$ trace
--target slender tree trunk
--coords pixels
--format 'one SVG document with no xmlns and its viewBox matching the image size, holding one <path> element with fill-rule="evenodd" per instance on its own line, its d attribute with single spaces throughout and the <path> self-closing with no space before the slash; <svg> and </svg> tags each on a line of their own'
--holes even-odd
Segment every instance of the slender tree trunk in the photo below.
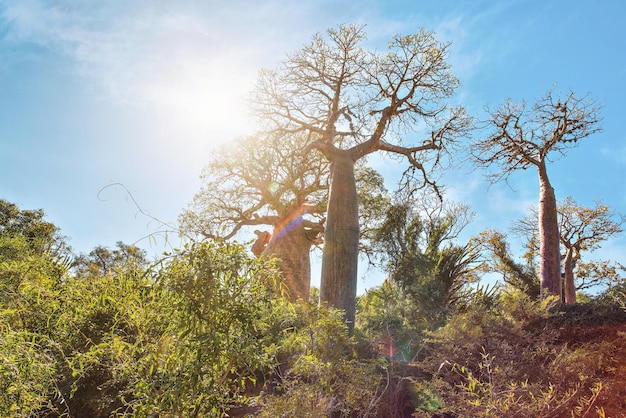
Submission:
<svg viewBox="0 0 626 418">
<path fill-rule="evenodd" d="M 288 298 L 294 302 L 300 300 L 305 302 L 309 302 L 311 273 L 310 260 L 311 242 L 307 237 L 302 223 L 298 224 L 296 219 L 296 223 L 289 228 L 276 228 L 272 237 L 262 254 L 264 256 L 276 257 L 278 260 L 278 265 L 283 275 Z"/>
<path fill-rule="evenodd" d="M 320 293 L 320 302 L 345 311 L 345 320 L 350 330 L 354 327 L 356 304 L 358 252 L 359 234 L 358 209 L 358 200 L 354 172 L 354 162 L 348 153 L 339 153 L 334 156 L 332 163 L 331 183 L 324 240 Z"/>
<path fill-rule="evenodd" d="M 574 283 L 574 248 L 567 248 L 566 251 L 564 263 L 564 302 L 567 304 L 572 304 L 576 303 L 576 289 Z"/>
<path fill-rule="evenodd" d="M 558 225 L 556 200 L 554 190 L 551 185 L 548 178 L 544 161 L 538 166 L 539 173 L 540 193 L 538 213 L 539 211 L 540 263 L 540 272 L 542 296 L 554 295 L 561 297 L 561 288 L 560 247 L 560 237 Z"/>
</svg>

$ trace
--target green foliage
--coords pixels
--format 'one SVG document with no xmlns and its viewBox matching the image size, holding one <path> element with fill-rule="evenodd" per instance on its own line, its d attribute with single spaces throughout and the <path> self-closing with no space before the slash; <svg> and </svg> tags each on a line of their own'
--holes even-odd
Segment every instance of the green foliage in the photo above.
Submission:
<svg viewBox="0 0 626 418">
<path fill-rule="evenodd" d="M 244 390 L 274 364 L 273 352 L 263 344 L 269 325 L 265 318 L 277 296 L 278 278 L 272 263 L 249 259 L 241 246 L 233 244 L 203 244 L 191 246 L 163 261 L 160 270 L 149 271 L 134 257 L 127 257 L 106 274 L 99 270 L 60 280 L 47 274 L 55 267 L 46 256 L 24 253 L 25 240 L 20 237 L 0 237 L 0 247 L 3 251 L 2 296 L 0 307 L 0 350 L 11 354 L 3 357 L 0 386 L 7 390 L 1 399 L 0 410 L 31 417 L 40 413 L 58 411 L 74 416 L 145 416 L 157 411 L 163 416 L 220 416 L 234 405 L 246 402 Z"/>
<path fill-rule="evenodd" d="M 269 327 L 262 315 L 271 307 L 273 292 L 278 286 L 275 269 L 261 261 L 249 259 L 241 246 L 232 244 L 205 244 L 191 246 L 170 262 L 158 274 L 156 286 L 165 290 L 169 304 L 162 307 L 161 315 L 168 318 L 169 324 L 152 351 L 144 359 L 144 368 L 135 387 L 134 402 L 129 403 L 139 415 L 158 412 L 173 416 L 219 416 L 236 403 L 245 402 L 243 392 L 248 385 L 255 383 L 257 373 L 273 365 L 273 358 L 263 345 L 264 330 Z"/>
<path fill-rule="evenodd" d="M 436 385 L 430 381 L 426 380 L 416 380 L 412 379 L 412 391 L 414 399 L 414 404 L 417 410 L 418 411 L 427 412 L 439 410 L 444 406 L 444 400 Z"/>
<path fill-rule="evenodd" d="M 0 250 L 0 258 L 14 259 L 27 254 L 44 256 L 54 263 L 55 267 L 47 272 L 56 277 L 62 277 L 67 271 L 71 263 L 71 251 L 60 231 L 55 225 L 45 220 L 43 210 L 21 210 L 14 204 L 0 199 L 0 237 L 10 240 L 15 239 L 23 240 L 18 253 L 13 253 L 3 244 Z"/>
<path fill-rule="evenodd" d="M 412 297 L 408 296 L 399 286 L 390 280 L 386 280 L 381 286 L 369 290 L 359 298 L 357 306 L 356 329 L 369 343 L 374 351 L 393 361 L 411 361 L 422 343 L 422 338 L 424 331 L 430 328 L 430 324 L 421 313 L 421 307 L 416 305 Z"/>
<path fill-rule="evenodd" d="M 55 375 L 57 371 L 57 365 L 55 361 L 56 348 L 52 342 L 37 335 L 26 331 L 14 331 L 10 329 L 2 329 L 0 336 L 0 416 L 9 417 L 31 417 L 42 410 L 58 413 L 59 412 L 52 404 L 50 396 L 58 397 L 62 396 L 55 385 Z"/>
<path fill-rule="evenodd" d="M 622 281 L 616 280 L 610 294 L 598 296 L 590 305 L 554 306 L 553 300 L 537 301 L 523 291 L 509 287 L 463 287 L 443 326 L 435 326 L 423 301 L 391 279 L 359 298 L 356 332 L 350 337 L 341 312 L 318 304 L 288 302 L 280 293 L 281 279 L 272 260 L 251 259 L 240 244 L 220 242 L 190 245 L 151 266 L 135 248 L 120 243 L 115 251 L 98 248 L 83 261 L 100 256 L 111 269 L 85 268 L 73 278 L 60 270 L 57 256 L 33 249 L 25 233 L 3 233 L 0 242 L 0 416 L 35 417 L 81 417 L 138 416 L 183 417 L 224 415 L 374 417 L 444 414 L 481 417 L 584 416 L 594 410 L 600 417 L 612 413 L 605 401 L 612 383 L 605 378 L 625 371 L 623 333 L 614 332 L 612 341 L 594 338 L 625 314 L 615 302 L 626 293 Z M 582 335 L 588 321 L 604 328 Z M 567 332 L 577 339 L 563 345 Z M 446 271 L 445 264 L 437 264 L 437 271 Z"/>
<path fill-rule="evenodd" d="M 13 237 L 20 236 L 24 238 L 30 252 L 41 253 L 48 252 L 56 246 L 58 246 L 62 243 L 62 239 L 59 234 L 59 229 L 53 224 L 44 220 L 44 213 L 42 209 L 34 210 L 21 210 L 14 204 L 0 199 L 0 235 L 7 237 Z"/>
<path fill-rule="evenodd" d="M 103 246 L 99 246 L 86 255 L 82 254 L 74 259 L 74 268 L 76 275 L 85 278 L 115 274 L 129 273 L 146 267 L 148 262 L 145 251 L 133 245 L 129 245 L 117 241 L 115 249 L 111 250 Z"/>
<path fill-rule="evenodd" d="M 389 383 L 389 377 L 386 361 L 364 358 L 353 339 L 348 338 L 348 330 L 339 311 L 308 304 L 284 304 L 278 334 L 278 358 L 283 360 L 275 367 L 272 380 L 266 383 L 266 389 L 255 401 L 260 408 L 259 415 L 263 417 L 322 416 L 377 416 L 382 398 Z"/>
<path fill-rule="evenodd" d="M 538 249 L 537 238 L 535 234 L 528 234 L 527 250 L 524 256 L 524 263 L 517 263 L 510 251 L 506 235 L 498 230 L 488 229 L 481 232 L 476 236 L 472 238 L 473 243 L 489 256 L 483 267 L 486 272 L 492 272 L 502 274 L 502 280 L 508 285 L 525 293 L 533 299 L 539 299 L 541 294 L 539 277 L 535 260 Z"/>
<path fill-rule="evenodd" d="M 466 284 L 474 280 L 479 254 L 472 244 L 458 245 L 452 242 L 469 221 L 471 215 L 465 206 L 443 206 L 440 201 L 435 203 L 422 203 L 423 207 L 420 213 L 408 203 L 389 206 L 386 219 L 377 232 L 377 242 L 380 248 L 384 252 L 391 281 L 397 283 L 408 298 L 412 300 L 414 310 L 426 327 L 432 329 L 445 324 L 451 309 L 462 298 Z"/>
</svg>

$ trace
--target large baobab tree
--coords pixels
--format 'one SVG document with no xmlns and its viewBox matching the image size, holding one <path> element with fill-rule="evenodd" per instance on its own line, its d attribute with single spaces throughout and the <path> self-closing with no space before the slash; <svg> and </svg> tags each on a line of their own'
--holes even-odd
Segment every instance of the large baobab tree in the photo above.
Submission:
<svg viewBox="0 0 626 418">
<path fill-rule="evenodd" d="M 331 165 L 331 180 L 322 264 L 321 301 L 345 311 L 345 319 L 349 326 L 353 325 L 355 312 L 359 235 L 357 190 L 355 185 L 354 164 L 374 152 L 380 151 L 406 159 L 408 166 L 403 176 L 404 185 L 418 180 L 420 185 L 435 185 L 431 170 L 437 167 L 443 154 L 453 141 L 468 130 L 470 121 L 462 107 L 449 107 L 446 101 L 454 92 L 459 83 L 453 75 L 447 62 L 449 44 L 439 42 L 431 32 L 422 30 L 413 35 L 393 37 L 384 53 L 365 49 L 362 45 L 367 38 L 363 26 L 343 25 L 324 34 L 315 34 L 311 42 L 285 59 L 276 70 L 262 70 L 253 97 L 255 109 L 268 130 L 283 132 L 301 132 L 307 136 L 307 146 L 303 148 L 303 155 L 322 154 Z M 413 133 L 419 128 L 424 136 Z"/>
<path fill-rule="evenodd" d="M 578 97 L 572 92 L 562 98 L 554 97 L 550 90 L 529 109 L 526 102 L 516 103 L 509 100 L 495 110 L 489 110 L 488 131 L 485 138 L 479 140 L 472 144 L 472 150 L 475 161 L 481 166 L 486 167 L 496 165 L 500 167 L 491 177 L 492 183 L 506 178 L 514 172 L 532 167 L 537 168 L 540 188 L 538 211 L 540 252 L 539 263 L 539 271 L 543 295 L 561 295 L 560 243 L 555 192 L 548 178 L 547 165 L 550 156 L 564 155 L 568 149 L 577 145 L 578 141 L 600 130 L 599 106 L 587 96 Z"/>
</svg>

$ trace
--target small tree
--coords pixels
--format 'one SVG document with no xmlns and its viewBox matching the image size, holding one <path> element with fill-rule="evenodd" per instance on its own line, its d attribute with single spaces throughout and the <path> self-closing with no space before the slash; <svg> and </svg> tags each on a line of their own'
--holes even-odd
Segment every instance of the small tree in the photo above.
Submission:
<svg viewBox="0 0 626 418">
<path fill-rule="evenodd" d="M 479 256 L 476 246 L 471 242 L 461 246 L 454 242 L 473 216 L 468 207 L 463 205 L 443 205 L 433 200 L 430 205 L 415 206 L 405 203 L 391 206 L 386 220 L 377 233 L 378 242 L 386 259 L 390 280 L 398 285 L 412 300 L 421 322 L 424 329 L 435 328 L 445 323 L 447 312 L 463 297 L 465 284 L 474 280 Z"/>
<path fill-rule="evenodd" d="M 515 103 L 509 100 L 495 110 L 489 110 L 488 131 L 485 138 L 477 141 L 471 146 L 474 159 L 479 166 L 488 167 L 496 164 L 500 168 L 491 177 L 492 183 L 507 178 L 515 171 L 535 167 L 538 171 L 540 191 L 539 200 L 539 226 L 540 248 L 539 267 L 542 290 L 553 295 L 561 295 L 560 253 L 559 249 L 560 241 L 555 193 L 547 175 L 547 164 L 550 160 L 549 155 L 564 155 L 568 149 L 576 145 L 578 141 L 599 131 L 599 107 L 586 96 L 578 97 L 572 92 L 562 99 L 553 97 L 552 92 L 548 92 L 544 97 L 537 101 L 531 109 L 527 109 L 527 102 Z"/>
<path fill-rule="evenodd" d="M 99 246 L 95 248 L 87 254 L 82 254 L 77 257 L 74 262 L 74 268 L 77 276 L 86 278 L 110 275 L 116 273 L 129 272 L 132 270 L 140 270 L 147 267 L 148 261 L 146 257 L 146 251 L 134 245 L 129 245 L 122 242 L 118 241 L 115 249 L 111 250 L 103 246 Z"/>
<path fill-rule="evenodd" d="M 591 252 L 599 247 L 600 243 L 621 232 L 621 226 L 626 220 L 623 215 L 617 215 L 609 209 L 606 204 L 598 203 L 592 208 L 581 207 L 571 197 L 567 197 L 564 202 L 559 205 L 559 221 L 561 236 L 561 242 L 565 249 L 563 264 L 564 278 L 564 302 L 570 304 L 576 302 L 576 290 L 574 272 L 576 265 L 580 259 L 580 252 Z"/>
<path fill-rule="evenodd" d="M 481 232 L 476 236 L 472 238 L 472 242 L 478 247 L 489 254 L 483 266 L 486 272 L 492 272 L 502 274 L 502 278 L 505 283 L 521 291 L 533 300 L 539 300 L 541 291 L 537 273 L 535 260 L 536 256 L 534 237 L 530 237 L 527 243 L 527 250 L 523 257 L 525 262 L 521 263 L 516 261 L 510 251 L 506 235 L 498 230 L 488 229 Z"/>
<path fill-rule="evenodd" d="M 403 175 L 406 181 L 419 179 L 421 184 L 436 186 L 430 172 L 441 163 L 441 157 L 453 140 L 467 131 L 470 122 L 462 108 L 450 108 L 445 102 L 454 92 L 459 83 L 452 74 L 447 60 L 449 45 L 439 42 L 432 33 L 421 29 L 414 35 L 392 37 L 388 52 L 368 51 L 361 46 L 366 38 L 363 26 L 345 25 L 327 31 L 326 36 L 317 33 L 310 43 L 286 59 L 276 71 L 261 71 L 253 100 L 260 117 L 271 131 L 304 133 L 307 138 L 306 155 L 317 149 L 331 165 L 331 184 L 328 204 L 321 281 L 321 301 L 345 311 L 348 324 L 353 325 L 355 312 L 359 239 L 358 199 L 354 170 L 354 163 L 379 150 L 406 159 L 409 167 Z M 422 141 L 404 134 L 418 127 L 428 130 Z"/>
</svg>

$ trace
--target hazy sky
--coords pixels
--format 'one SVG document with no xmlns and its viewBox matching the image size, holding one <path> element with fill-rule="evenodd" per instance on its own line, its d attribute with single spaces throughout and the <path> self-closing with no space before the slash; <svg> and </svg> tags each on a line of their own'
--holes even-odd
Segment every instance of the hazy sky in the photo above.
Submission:
<svg viewBox="0 0 626 418">
<path fill-rule="evenodd" d="M 626 132 L 623 127 L 626 71 L 626 37 L 623 32 L 626 3 L 620 0 L 488 1 L 397 0 L 323 1 L 212 1 L 78 1 L 0 0 L 0 197 L 27 209 L 43 208 L 49 220 L 59 226 L 77 252 L 88 252 L 98 245 L 113 247 L 116 241 L 138 244 L 152 253 L 161 251 L 164 243 L 141 239 L 159 229 L 159 224 L 139 212 L 126 189 L 143 209 L 162 221 L 175 224 L 177 216 L 200 188 L 199 175 L 214 146 L 254 131 L 255 127 L 248 115 L 246 99 L 260 69 L 270 68 L 309 41 L 313 33 L 345 23 L 365 24 L 370 46 L 382 49 L 393 34 L 413 34 L 419 26 L 435 31 L 440 40 L 452 42 L 450 62 L 462 85 L 455 100 L 466 105 L 473 116 L 484 117 L 484 106 L 496 106 L 506 98 L 534 100 L 551 88 L 591 95 L 603 104 L 603 132 L 586 139 L 566 157 L 551 164 L 548 171 L 558 199 L 570 195 L 581 204 L 590 205 L 599 199 L 618 212 L 626 213 L 626 189 L 623 178 L 626 166 Z M 480 173 L 459 169 L 445 176 L 449 198 L 469 204 L 478 216 L 467 232 L 472 234 L 488 227 L 505 229 L 539 199 L 536 171 L 515 173 L 508 184 L 489 186 Z M 626 241 L 623 237 L 605 244 L 600 256 L 626 263 Z M 393 182 L 394 170 L 384 162 L 379 165 Z M 360 279 L 359 288 L 377 283 Z"/>
</svg>

